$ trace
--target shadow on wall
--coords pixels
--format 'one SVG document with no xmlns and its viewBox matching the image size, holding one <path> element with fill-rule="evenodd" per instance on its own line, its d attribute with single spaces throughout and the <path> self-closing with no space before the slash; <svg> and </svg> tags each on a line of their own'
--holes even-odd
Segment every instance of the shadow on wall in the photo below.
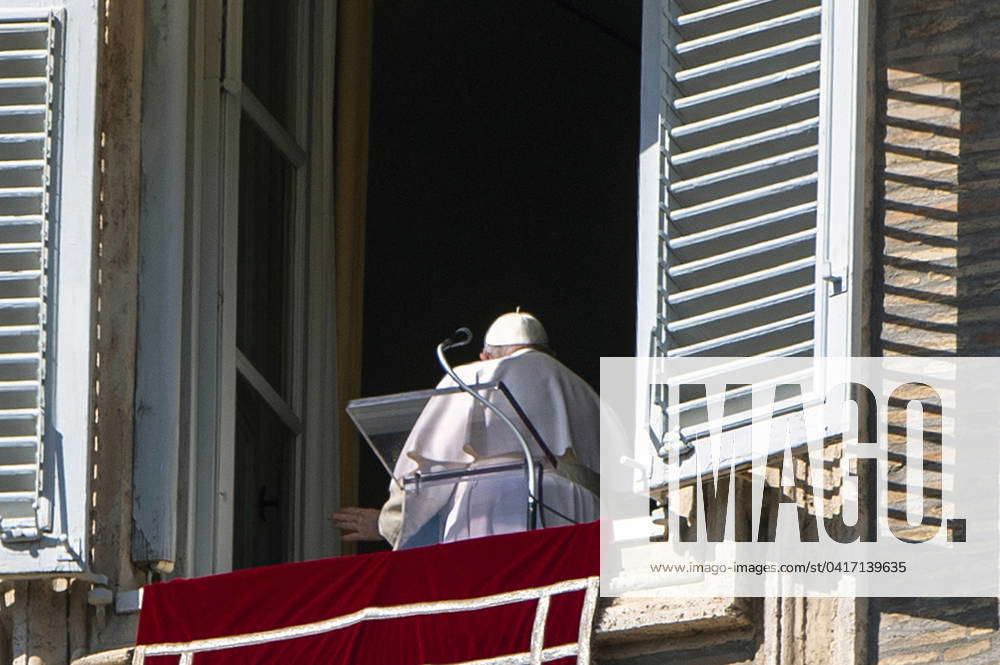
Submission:
<svg viewBox="0 0 1000 665">
<path fill-rule="evenodd" d="M 1000 3 L 977 0 L 891 0 L 878 3 L 878 136 L 876 174 L 877 217 L 885 225 L 874 234 L 884 242 L 875 255 L 876 282 L 883 284 L 874 304 L 876 322 L 873 354 L 918 356 L 994 356 L 1000 352 L 1000 173 Z M 950 662 L 974 658 L 995 663 L 1000 652 L 997 599 L 993 598 L 924 598 L 873 600 L 872 648 L 879 661 L 932 652 Z"/>
<path fill-rule="evenodd" d="M 887 355 L 987 356 L 1000 354 L 1000 229 L 996 228 L 1000 207 L 1000 43 L 1000 3 L 969 1 L 932 2 L 925 0 L 893 0 L 880 7 L 879 106 L 882 144 L 877 185 L 883 186 L 884 245 L 879 262 L 884 273 L 881 328 L 877 346 Z"/>
</svg>

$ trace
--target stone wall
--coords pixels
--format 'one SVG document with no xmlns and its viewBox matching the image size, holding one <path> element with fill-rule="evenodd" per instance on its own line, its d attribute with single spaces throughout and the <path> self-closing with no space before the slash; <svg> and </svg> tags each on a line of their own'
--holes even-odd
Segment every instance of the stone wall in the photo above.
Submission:
<svg viewBox="0 0 1000 665">
<path fill-rule="evenodd" d="M 998 355 L 1000 351 L 1000 105 L 1000 2 L 977 0 L 882 0 L 878 4 L 877 57 L 878 115 L 875 252 L 875 324 L 872 329 L 875 354 L 919 356 L 933 355 L 956 356 Z M 1000 635 L 997 631 L 997 601 L 993 598 L 973 599 L 884 599 L 872 602 L 871 647 L 881 665 L 904 665 L 920 663 L 996 663 L 1000 658 Z"/>
</svg>

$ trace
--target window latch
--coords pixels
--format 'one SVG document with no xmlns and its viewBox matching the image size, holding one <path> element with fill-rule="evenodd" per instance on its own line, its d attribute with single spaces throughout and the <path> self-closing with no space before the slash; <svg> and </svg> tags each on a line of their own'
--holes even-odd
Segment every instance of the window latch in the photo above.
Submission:
<svg viewBox="0 0 1000 665">
<path fill-rule="evenodd" d="M 845 283 L 846 281 L 843 270 L 834 271 L 831 262 L 824 262 L 822 266 L 821 278 L 827 286 L 827 296 L 835 296 L 844 293 L 846 290 Z"/>
</svg>

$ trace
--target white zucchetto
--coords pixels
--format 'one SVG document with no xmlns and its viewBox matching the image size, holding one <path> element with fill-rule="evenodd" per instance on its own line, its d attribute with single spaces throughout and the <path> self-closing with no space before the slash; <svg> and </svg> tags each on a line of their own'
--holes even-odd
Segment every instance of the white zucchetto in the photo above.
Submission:
<svg viewBox="0 0 1000 665">
<path fill-rule="evenodd" d="M 484 338 L 484 343 L 491 346 L 502 346 L 524 344 L 548 344 L 548 338 L 545 330 L 540 321 L 532 315 L 521 311 L 519 306 L 516 311 L 504 314 L 496 319 L 489 328 Z"/>
</svg>

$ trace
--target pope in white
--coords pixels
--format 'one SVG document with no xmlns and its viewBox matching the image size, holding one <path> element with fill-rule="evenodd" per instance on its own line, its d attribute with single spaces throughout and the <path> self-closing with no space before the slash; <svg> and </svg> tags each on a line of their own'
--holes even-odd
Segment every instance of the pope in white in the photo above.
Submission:
<svg viewBox="0 0 1000 665">
<path fill-rule="evenodd" d="M 457 375 L 468 385 L 503 382 L 555 458 L 555 465 L 545 456 L 541 456 L 543 470 L 538 512 L 540 527 L 585 522 L 598 519 L 599 398 L 589 385 L 550 354 L 546 332 L 537 318 L 519 310 L 499 317 L 488 329 L 479 361 L 454 368 Z M 526 530 L 527 484 L 523 468 L 512 471 L 476 476 L 451 485 L 425 486 L 405 493 L 395 481 L 390 482 L 390 497 L 381 510 L 348 507 L 332 516 L 333 525 L 344 530 L 344 540 L 374 540 L 381 536 L 396 549 Z M 403 478 L 418 470 L 425 472 L 447 468 L 484 466 L 521 459 L 520 448 L 508 426 L 465 393 L 432 398 L 419 417 L 397 461 L 393 476 Z M 437 386 L 442 388 L 456 385 L 447 375 Z M 504 400 L 493 400 L 509 414 L 514 415 Z"/>
</svg>

